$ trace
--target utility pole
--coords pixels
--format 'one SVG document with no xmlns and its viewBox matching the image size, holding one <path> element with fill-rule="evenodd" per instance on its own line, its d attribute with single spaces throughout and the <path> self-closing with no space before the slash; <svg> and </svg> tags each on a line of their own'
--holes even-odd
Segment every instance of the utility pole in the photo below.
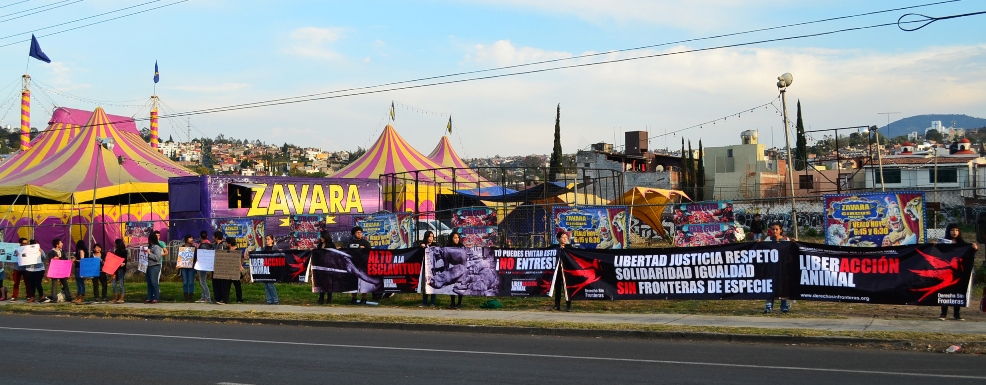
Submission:
<svg viewBox="0 0 986 385">
<path fill-rule="evenodd" d="M 786 105 L 786 88 L 793 83 L 793 77 L 790 73 L 786 73 L 778 77 L 777 86 L 781 95 L 783 110 L 783 117 L 784 129 L 787 147 L 787 172 L 789 184 L 789 189 L 791 196 L 791 210 L 794 239 L 799 238 L 796 207 L 793 174 L 793 163 L 792 150 L 790 138 L 789 122 Z"/>
<path fill-rule="evenodd" d="M 887 127 L 888 131 L 887 135 L 888 139 L 892 141 L 893 138 L 892 133 L 890 127 L 890 116 L 893 115 L 900 114 L 900 112 L 881 112 L 880 115 L 886 115 L 888 123 L 886 127 Z"/>
</svg>

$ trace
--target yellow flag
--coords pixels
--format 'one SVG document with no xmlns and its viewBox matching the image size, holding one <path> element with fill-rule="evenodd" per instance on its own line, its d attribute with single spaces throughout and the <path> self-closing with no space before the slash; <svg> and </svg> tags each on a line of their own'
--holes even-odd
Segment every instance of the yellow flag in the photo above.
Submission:
<svg viewBox="0 0 986 385">
<path fill-rule="evenodd" d="M 447 126 L 447 130 L 450 135 L 452 132 L 452 120 L 450 115 L 450 117 Z"/>
<path fill-rule="evenodd" d="M 390 113 L 390 117 L 393 122 L 395 119 L 395 109 L 393 101 L 391 106 Z"/>
</svg>

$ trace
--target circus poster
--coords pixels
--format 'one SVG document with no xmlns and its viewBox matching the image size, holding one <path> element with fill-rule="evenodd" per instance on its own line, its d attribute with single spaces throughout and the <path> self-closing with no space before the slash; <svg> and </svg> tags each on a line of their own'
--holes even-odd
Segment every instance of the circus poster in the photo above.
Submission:
<svg viewBox="0 0 986 385">
<path fill-rule="evenodd" d="M 736 226 L 733 211 L 733 205 L 731 201 L 712 201 L 708 202 L 686 203 L 673 205 L 673 221 L 675 229 L 674 238 L 675 247 L 694 246 L 707 246 L 734 243 L 737 239 L 737 232 L 741 231 L 741 227 Z"/>
<path fill-rule="evenodd" d="M 923 192 L 890 192 L 858 194 L 828 195 L 824 196 L 825 208 L 825 240 L 827 245 L 858 247 L 879 247 L 920 244 L 926 242 L 925 196 Z"/>
<path fill-rule="evenodd" d="M 223 219 L 217 221 L 217 228 L 227 237 L 231 237 L 236 239 L 236 247 L 239 249 L 256 250 L 262 247 L 265 234 L 265 220 L 261 219 Z"/>
<path fill-rule="evenodd" d="M 453 228 L 468 227 L 476 227 L 497 226 L 497 211 L 493 208 L 483 207 L 457 208 L 453 213 L 451 223 Z"/>
<path fill-rule="evenodd" d="M 129 221 L 125 223 L 125 231 L 124 238 L 127 244 L 146 244 L 148 240 L 148 236 L 154 231 L 154 223 L 147 221 Z"/>
<path fill-rule="evenodd" d="M 732 223 L 708 223 L 704 224 L 688 224 L 680 226 L 676 226 L 674 241 L 674 247 L 686 247 L 709 246 L 733 243 L 736 238 L 736 226 Z"/>
<path fill-rule="evenodd" d="M 733 206 L 732 201 L 712 201 L 710 202 L 687 203 L 677 204 L 673 205 L 673 221 L 676 226 L 691 224 L 718 223 L 734 223 Z"/>
<path fill-rule="evenodd" d="M 372 249 L 401 249 L 411 247 L 412 240 L 410 235 L 413 233 L 410 214 L 391 214 L 378 214 L 366 216 L 355 216 L 354 221 L 355 225 L 361 227 L 364 233 L 364 237 L 369 241 Z"/>
<path fill-rule="evenodd" d="M 553 219 L 555 231 L 567 231 L 570 235 L 570 244 L 578 248 L 587 249 L 623 249 L 627 247 L 627 229 L 628 221 L 627 208 L 623 206 L 583 206 L 579 207 L 554 207 L 553 212 Z"/>
</svg>

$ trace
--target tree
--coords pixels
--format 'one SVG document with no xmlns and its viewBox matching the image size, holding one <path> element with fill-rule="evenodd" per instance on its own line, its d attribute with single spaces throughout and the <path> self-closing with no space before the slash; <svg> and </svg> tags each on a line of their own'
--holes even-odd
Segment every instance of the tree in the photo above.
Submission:
<svg viewBox="0 0 986 385">
<path fill-rule="evenodd" d="M 926 139 L 930 141 L 933 141 L 937 143 L 943 143 L 944 139 L 943 140 L 943 135 L 937 130 L 929 130 L 926 134 Z"/>
<path fill-rule="evenodd" d="M 797 133 L 794 165 L 795 170 L 800 171 L 804 170 L 807 166 L 807 144 L 804 126 L 802 118 L 802 114 L 800 100 L 797 101 L 797 112 L 796 125 Z"/>
<path fill-rule="evenodd" d="M 687 176 L 686 167 L 687 163 L 685 145 L 685 141 L 682 137 L 682 145 L 680 153 L 681 157 L 680 161 L 681 165 L 678 170 L 678 186 L 679 190 L 686 191 L 687 189 Z"/>
<path fill-rule="evenodd" d="M 203 166 L 199 165 L 191 168 L 191 172 L 192 171 L 200 175 L 207 175 L 212 174 L 213 170 L 210 168 Z"/>
<path fill-rule="evenodd" d="M 560 136 L 560 103 L 558 103 L 556 111 L 556 120 L 554 130 L 554 144 L 549 163 L 549 180 L 552 181 L 556 180 L 556 175 L 562 171 L 562 159 L 563 157 Z"/>
<path fill-rule="evenodd" d="M 354 162 L 366 153 L 365 149 L 361 147 L 357 147 L 359 148 L 355 151 L 350 153 L 348 158 L 346 162 L 346 165 L 350 164 Z"/>
<path fill-rule="evenodd" d="M 696 179 L 697 185 L 696 192 L 698 201 L 705 201 L 705 169 L 703 159 L 703 146 L 702 141 L 700 138 L 698 148 L 698 153 Z"/>
</svg>

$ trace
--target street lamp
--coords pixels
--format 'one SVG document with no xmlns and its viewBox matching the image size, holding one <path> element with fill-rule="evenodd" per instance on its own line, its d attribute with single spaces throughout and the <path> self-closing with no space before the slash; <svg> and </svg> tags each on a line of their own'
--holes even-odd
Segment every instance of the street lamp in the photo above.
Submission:
<svg viewBox="0 0 986 385">
<path fill-rule="evenodd" d="M 872 130 L 868 127 L 862 128 L 858 131 L 867 135 L 868 141 L 868 149 L 869 147 L 870 132 L 874 135 L 877 143 L 877 156 L 879 171 L 881 187 L 881 191 L 885 192 L 885 184 L 881 152 L 880 150 L 879 135 L 878 129 L 872 129 Z M 871 154 L 871 160 L 872 158 L 872 152 Z"/>
<path fill-rule="evenodd" d="M 786 104 L 786 88 L 793 83 L 793 76 L 789 73 L 785 73 L 778 77 L 776 84 L 779 90 L 781 96 L 783 108 L 783 125 L 785 129 L 785 135 L 787 147 L 787 174 L 789 182 L 789 186 L 791 197 L 791 207 L 794 239 L 798 239 L 798 228 L 794 189 L 793 175 L 792 166 L 793 168 L 792 152 L 789 128 L 789 122 Z"/>
<path fill-rule="evenodd" d="M 96 137 L 96 151 L 97 149 L 94 177 L 94 184 L 92 200 L 91 217 L 89 227 L 89 237 L 90 235 L 89 249 L 91 250 L 95 240 L 93 230 L 95 218 L 96 198 L 96 192 L 98 185 L 99 165 L 100 167 L 102 149 L 106 149 L 112 151 L 115 146 L 115 140 L 110 137 L 104 138 Z"/>
</svg>

